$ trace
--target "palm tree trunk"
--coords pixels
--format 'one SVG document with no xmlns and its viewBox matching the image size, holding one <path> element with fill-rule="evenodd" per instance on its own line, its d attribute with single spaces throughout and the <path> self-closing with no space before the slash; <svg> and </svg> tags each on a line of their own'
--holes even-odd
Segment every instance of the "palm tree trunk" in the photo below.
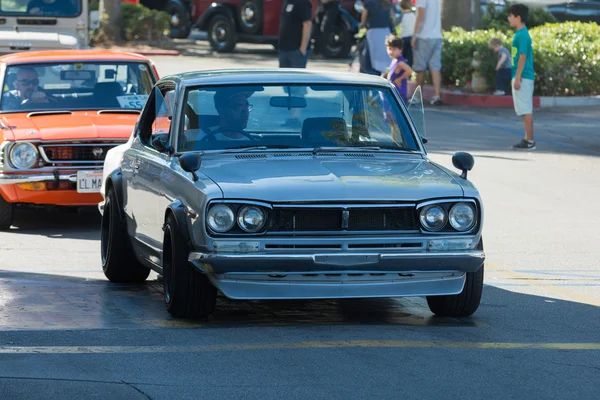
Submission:
<svg viewBox="0 0 600 400">
<path fill-rule="evenodd" d="M 121 0 L 100 0 L 99 6 L 100 22 L 100 30 L 104 40 L 113 43 L 118 43 L 122 42 L 122 23 Z"/>
</svg>

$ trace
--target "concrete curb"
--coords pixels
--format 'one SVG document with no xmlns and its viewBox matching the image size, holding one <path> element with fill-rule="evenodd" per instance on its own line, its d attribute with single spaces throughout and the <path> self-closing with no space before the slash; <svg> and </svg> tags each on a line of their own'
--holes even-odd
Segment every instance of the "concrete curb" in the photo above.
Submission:
<svg viewBox="0 0 600 400">
<path fill-rule="evenodd" d="M 471 107 L 494 108 L 514 108 L 512 96 L 496 96 L 487 94 L 465 93 L 460 93 L 444 90 L 442 90 L 441 95 L 442 101 L 444 105 Z M 573 107 L 600 106 L 600 96 L 561 97 L 539 96 L 534 96 L 533 101 L 534 109 L 556 107 Z M 424 101 L 431 99 L 434 94 L 433 87 L 428 85 L 422 88 Z M 409 82 L 409 93 L 413 93 L 416 88 L 416 84 Z"/>
</svg>

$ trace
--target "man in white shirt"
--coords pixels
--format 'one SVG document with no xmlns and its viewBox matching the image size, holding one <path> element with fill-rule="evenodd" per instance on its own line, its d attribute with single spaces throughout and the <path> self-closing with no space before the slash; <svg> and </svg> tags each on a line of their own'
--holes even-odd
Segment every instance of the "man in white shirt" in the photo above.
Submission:
<svg viewBox="0 0 600 400">
<path fill-rule="evenodd" d="M 440 90 L 441 84 L 441 69 L 442 47 L 443 43 L 441 17 L 441 0 L 417 0 L 416 4 L 417 10 L 417 19 L 415 25 L 412 43 L 414 58 L 413 70 L 417 72 L 417 84 L 423 86 L 424 82 L 425 70 L 429 67 L 432 77 L 435 95 L 431 101 L 432 106 L 441 104 Z"/>
</svg>

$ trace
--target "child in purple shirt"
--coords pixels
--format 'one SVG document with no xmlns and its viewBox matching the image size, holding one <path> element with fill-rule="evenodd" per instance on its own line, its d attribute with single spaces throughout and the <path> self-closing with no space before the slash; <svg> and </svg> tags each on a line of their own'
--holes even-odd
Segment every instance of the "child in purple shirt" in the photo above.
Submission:
<svg viewBox="0 0 600 400">
<path fill-rule="evenodd" d="M 408 78 L 412 75 L 413 71 L 402 55 L 403 43 L 403 39 L 392 35 L 390 35 L 386 40 L 386 46 L 388 55 L 393 58 L 386 76 L 387 80 L 393 83 L 405 104 L 407 104 Z"/>
</svg>

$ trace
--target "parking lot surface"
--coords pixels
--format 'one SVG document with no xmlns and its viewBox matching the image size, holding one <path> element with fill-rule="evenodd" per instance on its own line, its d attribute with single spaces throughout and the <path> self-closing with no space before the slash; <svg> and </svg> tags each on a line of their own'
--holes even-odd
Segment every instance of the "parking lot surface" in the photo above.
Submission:
<svg viewBox="0 0 600 400">
<path fill-rule="evenodd" d="M 535 116 L 538 151 L 517 153 L 509 148 L 522 137 L 522 125 L 512 110 L 467 109 L 443 107 L 426 108 L 427 148 L 432 159 L 452 169 L 451 155 L 456 151 L 468 151 L 475 155 L 475 167 L 468 175 L 480 191 L 485 207 L 486 284 L 481 306 L 473 317 L 461 319 L 433 317 L 422 298 L 368 300 L 243 302 L 219 298 L 216 314 L 205 320 L 176 320 L 163 307 L 161 280 L 153 273 L 144 285 L 111 285 L 104 277 L 100 266 L 99 215 L 95 211 L 85 214 L 20 210 L 11 231 L 0 232 L 0 398 L 108 398 L 113 399 L 236 398 L 286 399 L 415 398 L 559 398 L 596 399 L 600 388 L 600 260 L 598 199 L 600 195 L 600 109 L 541 109 Z M 212 56 L 155 57 L 160 75 L 194 69 L 277 66 L 272 53 L 254 54 L 242 50 L 230 60 Z M 343 70 L 345 65 L 315 62 L 309 67 Z"/>
</svg>

